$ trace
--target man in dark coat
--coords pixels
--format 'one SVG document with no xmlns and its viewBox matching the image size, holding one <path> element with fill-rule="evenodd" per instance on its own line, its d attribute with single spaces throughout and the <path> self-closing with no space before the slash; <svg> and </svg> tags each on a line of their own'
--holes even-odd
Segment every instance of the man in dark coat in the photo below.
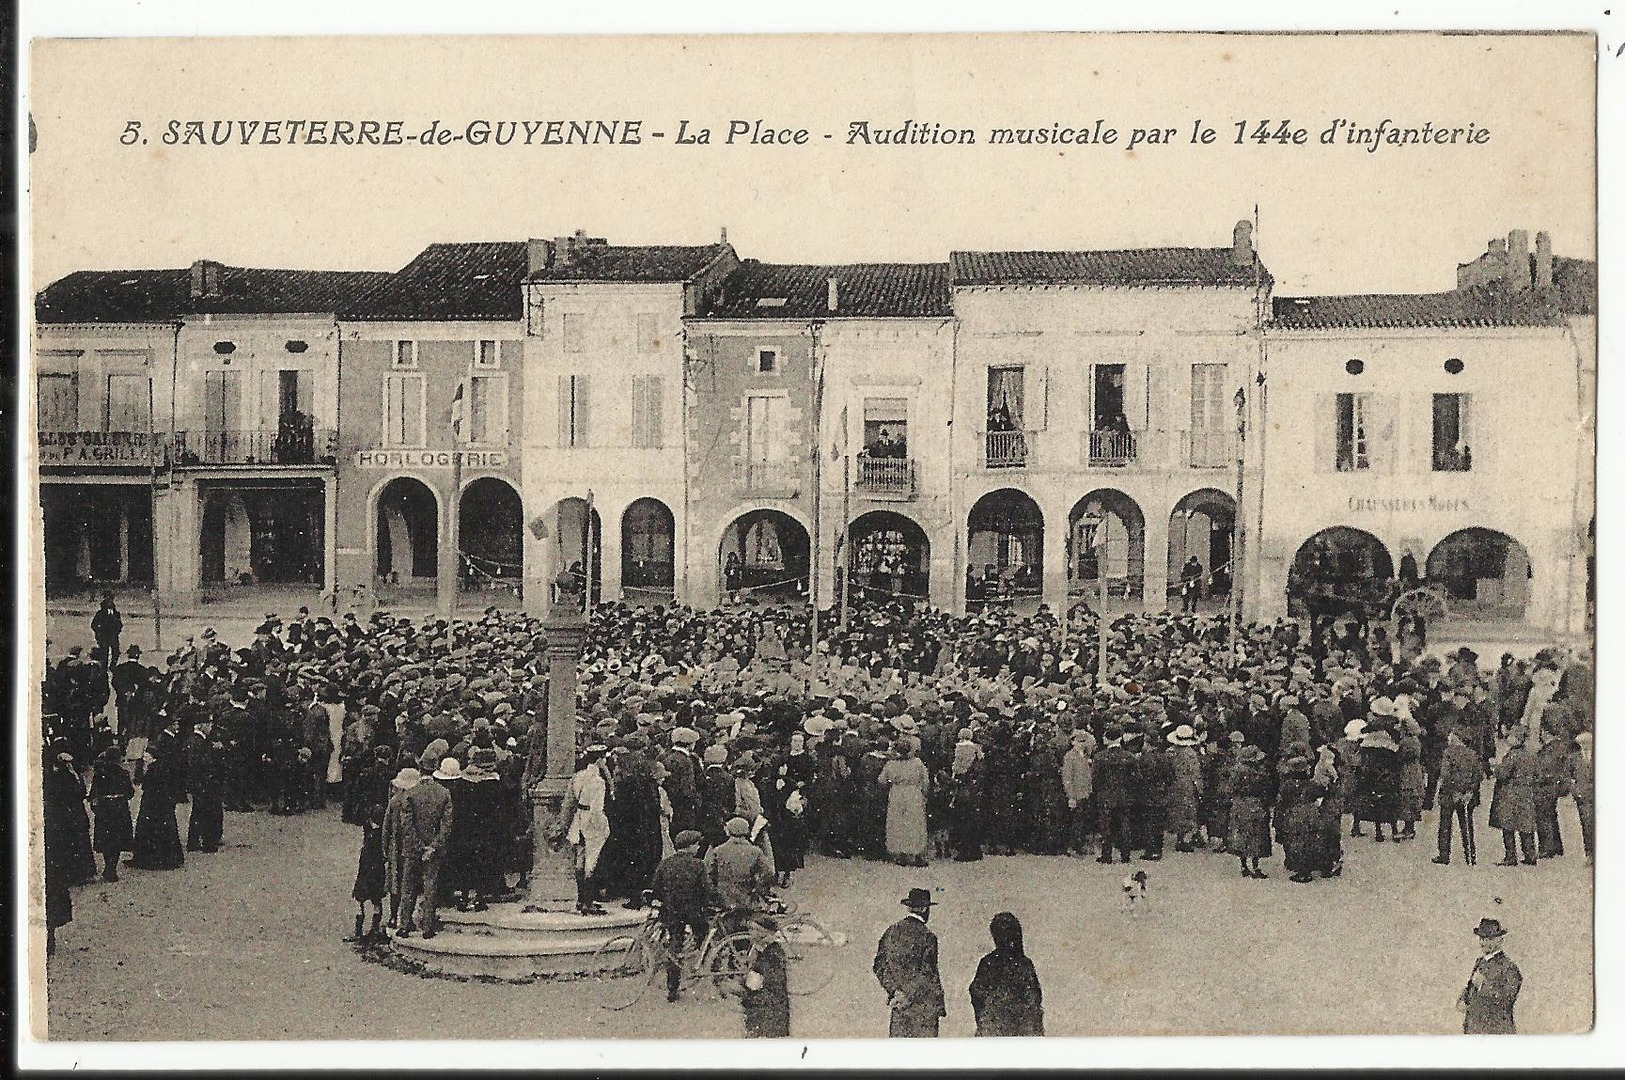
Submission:
<svg viewBox="0 0 1625 1080">
<path fill-rule="evenodd" d="M 734 777 L 726 765 L 726 750 L 719 745 L 712 745 L 705 753 L 705 766 L 698 779 L 699 827 L 706 839 L 707 847 L 719 845 L 726 840 L 725 823 L 734 814 L 736 802 L 736 789 Z"/>
<path fill-rule="evenodd" d="M 680 727 L 671 734 L 672 747 L 660 759 L 668 774 L 664 785 L 672 808 L 671 829 L 673 834 L 697 828 L 699 808 L 698 782 L 699 764 L 692 751 L 699 734 L 691 728 Z"/>
<path fill-rule="evenodd" d="M 146 734 L 146 720 L 141 707 L 145 700 L 140 692 L 150 679 L 150 670 L 140 661 L 141 651 L 139 645 L 130 645 L 127 651 L 127 658 L 112 668 L 111 681 L 117 707 L 118 734 L 125 743 L 133 736 Z"/>
<path fill-rule="evenodd" d="M 183 750 L 183 768 L 185 784 L 191 805 L 187 844 L 187 851 L 210 853 L 218 851 L 223 831 L 224 791 L 223 744 L 215 739 L 212 722 L 205 720 L 198 724 L 187 738 Z"/>
<path fill-rule="evenodd" d="M 1516 1034 L 1514 1008 L 1521 986 L 1521 973 L 1516 964 L 1504 955 L 1502 946 L 1506 932 L 1497 919 L 1484 918 L 1473 931 L 1479 940 L 1482 954 L 1475 963 L 1471 977 L 1458 998 L 1457 1006 L 1464 1014 L 1463 1034 Z"/>
<path fill-rule="evenodd" d="M 1133 841 L 1129 825 L 1129 805 L 1136 766 L 1133 755 L 1122 747 L 1122 730 L 1112 726 L 1105 731 L 1105 744 L 1094 758 L 1094 786 L 1096 802 L 1099 811 L 1102 853 L 1097 862 L 1112 863 L 1114 850 L 1120 854 L 1122 863 L 1131 860 L 1130 849 Z"/>
<path fill-rule="evenodd" d="M 1454 826 L 1459 823 L 1462 835 L 1464 861 L 1470 864 L 1476 863 L 1476 846 L 1474 841 L 1472 817 L 1480 799 L 1481 786 L 1485 776 L 1483 766 L 1478 757 L 1467 745 L 1458 731 L 1452 730 L 1448 735 L 1439 770 L 1438 793 L 1439 814 L 1437 837 L 1437 854 L 1432 862 L 1442 865 L 1450 863 Z"/>
<path fill-rule="evenodd" d="M 944 994 L 938 968 L 938 938 L 926 927 L 933 902 L 928 889 L 913 887 L 902 901 L 910 913 L 889 927 L 880 939 L 872 969 L 887 995 L 890 1008 L 889 1037 L 937 1037 L 940 1019 L 946 1015 Z"/>
</svg>

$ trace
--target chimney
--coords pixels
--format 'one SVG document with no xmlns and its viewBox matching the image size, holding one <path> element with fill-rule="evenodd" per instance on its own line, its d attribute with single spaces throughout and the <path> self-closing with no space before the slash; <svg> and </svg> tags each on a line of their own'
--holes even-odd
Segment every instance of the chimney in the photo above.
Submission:
<svg viewBox="0 0 1625 1080">
<path fill-rule="evenodd" d="M 838 279 L 832 276 L 827 279 L 827 310 L 835 313 L 838 309 Z"/>
<path fill-rule="evenodd" d="M 1506 283 L 1512 291 L 1527 290 L 1531 284 L 1528 233 L 1520 229 L 1510 231 L 1507 238 L 1506 271 Z"/>
<path fill-rule="evenodd" d="M 1545 231 L 1538 231 L 1535 236 L 1534 281 L 1535 288 L 1543 290 L 1550 289 L 1553 285 L 1553 261 L 1550 235 Z"/>
<path fill-rule="evenodd" d="M 720 238 L 719 243 L 722 245 L 728 245 L 728 236 L 727 227 L 723 225 L 720 231 Z"/>
<path fill-rule="evenodd" d="M 1253 227 L 1250 221 L 1243 219 L 1236 223 L 1233 233 L 1233 241 L 1231 251 L 1231 261 L 1235 264 L 1241 266 L 1251 266 L 1254 259 L 1252 236 Z"/>
<path fill-rule="evenodd" d="M 533 274 L 548 268 L 552 263 L 554 255 L 554 247 L 553 242 L 545 239 L 532 238 L 527 240 L 527 272 Z"/>
<path fill-rule="evenodd" d="M 221 294 L 223 270 L 222 264 L 209 260 L 197 260 L 191 265 L 189 275 L 190 297 L 194 300 L 219 298 Z"/>
</svg>

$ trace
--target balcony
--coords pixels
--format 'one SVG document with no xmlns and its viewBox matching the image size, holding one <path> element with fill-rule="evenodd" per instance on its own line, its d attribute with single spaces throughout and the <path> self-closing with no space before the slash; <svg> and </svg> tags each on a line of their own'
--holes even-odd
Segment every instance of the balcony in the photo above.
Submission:
<svg viewBox="0 0 1625 1080">
<path fill-rule="evenodd" d="M 1236 437 L 1234 432 L 1227 430 L 1193 430 L 1182 433 L 1183 451 L 1183 463 L 1187 468 L 1210 469 L 1222 469 L 1234 466 L 1236 455 Z"/>
<path fill-rule="evenodd" d="M 1032 433 L 1025 431 L 989 431 L 982 433 L 983 467 L 991 469 L 1024 468 L 1028 465 L 1031 452 L 1030 448 Z"/>
<path fill-rule="evenodd" d="M 37 433 L 38 462 L 42 466 L 65 466 L 75 468 L 122 468 L 164 466 L 166 459 L 164 434 L 144 431 L 78 431 L 42 430 Z"/>
<path fill-rule="evenodd" d="M 1124 468 L 1134 464 L 1140 459 L 1142 452 L 1141 442 L 1145 433 L 1127 432 L 1112 430 L 1083 431 L 1083 453 L 1086 466 L 1094 468 Z"/>
<path fill-rule="evenodd" d="M 1432 454 L 1432 472 L 1472 472 L 1472 452 L 1470 447 L 1465 446 L 1458 449 L 1454 447 L 1436 448 Z"/>
<path fill-rule="evenodd" d="M 913 459 L 858 457 L 854 489 L 864 494 L 876 498 L 906 500 L 914 497 L 916 488 L 915 465 Z"/>
<path fill-rule="evenodd" d="M 218 465 L 279 466 L 333 466 L 336 461 L 337 440 L 335 430 L 291 427 L 280 430 L 234 430 L 199 432 L 176 432 L 173 458 L 179 467 Z"/>
<path fill-rule="evenodd" d="M 775 498 L 796 498 L 800 493 L 802 483 L 800 463 L 796 458 L 735 461 L 734 466 L 734 486 L 741 494 Z"/>
</svg>

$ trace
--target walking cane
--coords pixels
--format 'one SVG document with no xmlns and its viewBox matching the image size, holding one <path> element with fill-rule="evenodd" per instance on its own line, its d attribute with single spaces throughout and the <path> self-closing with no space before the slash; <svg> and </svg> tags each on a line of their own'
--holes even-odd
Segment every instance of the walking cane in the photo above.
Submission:
<svg viewBox="0 0 1625 1080">
<path fill-rule="evenodd" d="M 1463 843 L 1463 852 L 1467 865 L 1476 865 L 1476 845 L 1474 833 L 1474 817 L 1472 804 L 1464 800 L 1459 804 L 1462 809 L 1463 825 L 1462 829 Z"/>
</svg>

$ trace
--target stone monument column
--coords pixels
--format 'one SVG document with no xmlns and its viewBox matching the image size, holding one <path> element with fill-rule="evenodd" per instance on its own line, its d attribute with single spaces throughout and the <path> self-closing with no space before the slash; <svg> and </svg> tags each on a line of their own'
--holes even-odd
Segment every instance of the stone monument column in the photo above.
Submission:
<svg viewBox="0 0 1625 1080">
<path fill-rule="evenodd" d="M 587 623 L 581 604 L 582 593 L 565 587 L 563 582 L 557 583 L 546 622 L 548 674 L 545 771 L 530 789 L 533 819 L 533 863 L 526 905 L 545 910 L 574 911 L 576 896 L 574 853 L 568 846 L 554 851 L 549 840 L 569 815 L 565 803 L 576 768 L 576 698 L 578 665 L 584 646 Z"/>
</svg>

